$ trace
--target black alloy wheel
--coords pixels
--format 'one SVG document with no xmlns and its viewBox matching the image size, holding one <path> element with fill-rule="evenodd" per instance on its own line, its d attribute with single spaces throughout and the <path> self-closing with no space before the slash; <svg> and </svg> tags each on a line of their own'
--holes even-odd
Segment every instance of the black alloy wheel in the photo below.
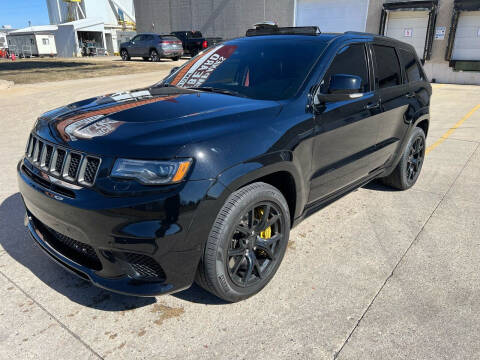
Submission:
<svg viewBox="0 0 480 360">
<path fill-rule="evenodd" d="M 156 62 L 160 61 L 160 58 L 157 51 L 156 50 L 151 50 L 150 55 L 150 57 L 152 62 Z"/>
<path fill-rule="evenodd" d="M 397 165 L 391 174 L 381 179 L 384 184 L 393 188 L 401 190 L 405 190 L 411 188 L 416 182 L 420 174 L 425 157 L 426 143 L 424 131 L 421 128 L 417 127 L 412 129 L 407 142 Z"/>
<path fill-rule="evenodd" d="M 283 239 L 282 229 L 284 228 L 283 219 L 280 215 L 280 211 L 274 203 L 268 202 L 263 202 L 255 205 L 244 214 L 234 230 L 231 239 L 229 248 L 227 254 L 226 262 L 230 278 L 235 285 L 242 287 L 250 286 L 262 279 L 266 278 L 278 259 L 277 253 L 279 249 L 278 245 Z"/>
<path fill-rule="evenodd" d="M 123 61 L 127 61 L 130 60 L 130 57 L 127 50 L 123 49 L 122 51 L 121 49 L 121 57 Z"/>
<path fill-rule="evenodd" d="M 425 154 L 425 142 L 424 137 L 418 136 L 411 145 L 409 149 L 409 153 L 407 163 L 407 180 L 410 182 L 415 182 L 420 172 L 423 162 Z"/>
<path fill-rule="evenodd" d="M 286 199 L 278 189 L 266 183 L 258 182 L 246 186 L 232 193 L 226 200 L 223 206 L 218 213 L 206 242 L 203 256 L 200 261 L 195 281 L 206 290 L 229 302 L 235 302 L 243 300 L 254 295 L 264 288 L 274 276 L 280 265 L 287 247 L 290 229 L 290 212 Z"/>
</svg>

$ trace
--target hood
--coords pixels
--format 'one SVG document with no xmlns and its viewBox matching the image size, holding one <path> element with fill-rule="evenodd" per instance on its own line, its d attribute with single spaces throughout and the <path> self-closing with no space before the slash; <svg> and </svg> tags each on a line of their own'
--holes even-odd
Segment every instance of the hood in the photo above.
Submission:
<svg viewBox="0 0 480 360">
<path fill-rule="evenodd" d="M 208 127 L 216 128 L 220 125 L 224 130 L 230 126 L 232 131 L 243 126 L 246 121 L 271 121 L 279 112 L 281 105 L 274 101 L 257 100 L 215 93 L 202 92 L 179 88 L 153 87 L 102 96 L 81 101 L 47 112 L 38 119 L 34 131 L 42 138 L 85 153 L 116 157 L 163 159 L 174 157 L 181 147 L 196 141 L 200 131 L 191 131 L 205 125 L 200 134 L 208 133 Z"/>
</svg>

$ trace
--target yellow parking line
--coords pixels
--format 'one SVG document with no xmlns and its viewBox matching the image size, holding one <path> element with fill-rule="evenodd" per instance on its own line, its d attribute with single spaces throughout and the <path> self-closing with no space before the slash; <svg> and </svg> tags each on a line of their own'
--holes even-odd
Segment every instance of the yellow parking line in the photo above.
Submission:
<svg viewBox="0 0 480 360">
<path fill-rule="evenodd" d="M 436 142 L 429 146 L 426 150 L 426 154 L 430 153 L 432 150 L 442 143 L 459 127 L 469 118 L 478 110 L 480 109 L 480 104 L 476 106 L 459 121 L 436 141 Z"/>
</svg>

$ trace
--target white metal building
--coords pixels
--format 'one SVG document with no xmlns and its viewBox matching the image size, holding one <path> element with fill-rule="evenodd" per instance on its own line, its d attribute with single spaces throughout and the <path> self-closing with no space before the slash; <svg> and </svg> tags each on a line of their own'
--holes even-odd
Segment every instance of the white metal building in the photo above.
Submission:
<svg viewBox="0 0 480 360">
<path fill-rule="evenodd" d="M 58 55 L 62 57 L 78 57 L 82 56 L 82 42 L 87 41 L 94 44 L 96 49 L 105 49 L 105 31 L 102 19 L 83 19 L 57 25 L 58 29 L 56 33 L 57 46 L 58 50 Z"/>
<path fill-rule="evenodd" d="M 126 38 L 130 38 L 135 30 L 135 13 L 133 0 L 46 0 L 51 24 L 61 24 L 79 20 L 100 19 L 104 25 L 103 35 L 104 39 L 104 46 L 110 55 L 112 55 L 119 52 L 119 44 Z"/>
<path fill-rule="evenodd" d="M 8 48 L 8 45 L 6 37 L 7 36 L 7 32 L 0 29 L 0 50 L 7 48 Z"/>
<path fill-rule="evenodd" d="M 54 35 L 58 27 L 54 25 L 45 25 L 43 26 L 34 26 L 12 31 L 7 34 L 7 41 L 10 53 L 14 53 L 18 56 L 23 56 L 27 57 L 34 56 L 53 56 L 57 55 L 56 43 Z"/>
<path fill-rule="evenodd" d="M 294 20 L 294 26 L 307 26 L 316 25 L 324 32 L 343 32 L 347 29 L 351 31 L 366 31 L 366 26 L 369 4 L 369 0 L 298 0 L 295 1 Z"/>
</svg>

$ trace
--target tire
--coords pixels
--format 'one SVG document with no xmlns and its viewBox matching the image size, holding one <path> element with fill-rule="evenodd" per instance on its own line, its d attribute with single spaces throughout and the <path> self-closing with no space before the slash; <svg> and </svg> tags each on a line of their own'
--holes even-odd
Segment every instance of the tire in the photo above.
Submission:
<svg viewBox="0 0 480 360">
<path fill-rule="evenodd" d="M 274 187 L 266 183 L 258 182 L 244 187 L 231 194 L 218 214 L 205 245 L 203 257 L 200 262 L 196 277 L 197 284 L 227 302 L 237 302 L 253 296 L 266 286 L 276 273 L 285 253 L 289 238 L 290 224 L 290 215 L 288 205 L 282 193 Z"/>
<path fill-rule="evenodd" d="M 145 61 L 149 61 L 151 59 L 148 57 L 143 57 L 144 62 Z"/>
<path fill-rule="evenodd" d="M 392 173 L 389 176 L 379 179 L 386 185 L 399 190 L 406 190 L 412 187 L 416 182 L 420 174 L 425 155 L 425 133 L 421 128 L 417 127 L 411 131 L 409 139 L 398 164 Z"/>
<path fill-rule="evenodd" d="M 129 61 L 131 59 L 129 55 L 127 50 L 126 49 L 122 49 L 120 53 L 121 57 L 123 61 Z"/>
<path fill-rule="evenodd" d="M 159 62 L 160 60 L 160 58 L 157 51 L 153 49 L 150 52 L 150 57 L 153 63 L 154 62 Z"/>
<path fill-rule="evenodd" d="M 197 49 L 193 49 L 195 50 L 191 50 L 190 53 L 190 54 L 192 58 L 196 56 L 199 52 Z"/>
<path fill-rule="evenodd" d="M 178 56 L 176 56 L 172 58 L 173 61 L 177 61 L 181 58 Z"/>
</svg>

